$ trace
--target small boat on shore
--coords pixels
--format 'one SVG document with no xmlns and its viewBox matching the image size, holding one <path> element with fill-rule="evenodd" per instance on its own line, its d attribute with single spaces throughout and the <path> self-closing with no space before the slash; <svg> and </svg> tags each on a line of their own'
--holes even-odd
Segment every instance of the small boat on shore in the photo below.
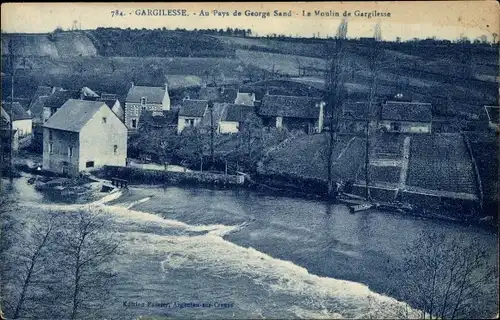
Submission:
<svg viewBox="0 0 500 320">
<path fill-rule="evenodd" d="M 353 214 L 353 213 L 363 211 L 368 210 L 374 207 L 374 205 L 369 203 L 363 203 L 365 204 L 360 204 L 349 206 L 350 210 L 350 213 Z"/>
</svg>

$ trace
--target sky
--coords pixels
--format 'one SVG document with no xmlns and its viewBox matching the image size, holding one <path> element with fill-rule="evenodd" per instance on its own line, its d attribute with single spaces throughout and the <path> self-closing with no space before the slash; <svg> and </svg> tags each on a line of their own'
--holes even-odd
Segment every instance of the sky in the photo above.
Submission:
<svg viewBox="0 0 500 320">
<path fill-rule="evenodd" d="M 167 29 L 184 28 L 188 29 L 201 28 L 251 28 L 254 34 L 263 35 L 274 33 L 295 36 L 309 37 L 315 35 L 322 37 L 333 35 L 345 12 L 352 13 L 348 20 L 348 37 L 362 37 L 373 36 L 373 27 L 380 22 L 383 39 L 388 40 L 436 37 L 436 38 L 454 40 L 462 36 L 475 39 L 485 34 L 491 42 L 493 33 L 500 33 L 499 17 L 500 13 L 498 1 L 429 1 L 407 2 L 326 2 L 230 3 L 13 3 L 1 4 L 1 32 L 32 33 L 52 32 L 57 26 L 69 30 L 74 23 L 81 29 L 94 29 L 98 27 L 143 28 L 149 29 L 166 27 Z M 135 14 L 149 9 L 171 9 L 184 9 L 189 16 L 147 16 Z M 326 12 L 333 11 L 339 13 L 340 17 L 315 16 L 315 10 Z M 371 17 L 359 16 L 359 12 L 373 13 L 374 10 L 391 16 Z M 244 16 L 247 10 L 255 14 L 259 12 L 269 12 L 272 16 Z M 285 13 L 291 12 L 292 16 L 273 16 L 274 10 Z M 228 16 L 214 15 L 214 11 L 227 12 Z M 200 16 L 201 10 L 209 12 L 209 16 Z M 234 16 L 235 9 L 240 12 L 242 16 Z M 124 14 L 112 16 L 117 10 Z M 304 16 L 308 11 L 312 16 Z"/>
</svg>

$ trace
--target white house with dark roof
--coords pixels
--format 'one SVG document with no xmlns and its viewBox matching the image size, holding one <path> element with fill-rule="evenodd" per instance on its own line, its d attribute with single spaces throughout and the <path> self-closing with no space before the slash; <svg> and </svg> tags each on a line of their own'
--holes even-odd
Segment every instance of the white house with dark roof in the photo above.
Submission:
<svg viewBox="0 0 500 320">
<path fill-rule="evenodd" d="M 84 170 L 90 170 L 106 165 L 125 166 L 127 154 L 127 127 L 103 101 L 90 101 L 70 99 L 48 119 L 43 128 L 43 169 L 73 176 Z"/>
<path fill-rule="evenodd" d="M 209 100 L 183 99 L 178 115 L 177 130 L 178 135 L 186 128 L 199 126 L 202 120 L 207 112 Z"/>
<path fill-rule="evenodd" d="M 387 101 L 382 106 L 379 124 L 379 129 L 387 132 L 404 133 L 430 133 L 432 126 L 432 105 L 429 103 L 398 101 Z"/>
<path fill-rule="evenodd" d="M 14 102 L 11 107 L 10 102 L 3 102 L 1 109 L 1 115 L 3 119 L 7 123 L 12 122 L 12 129 L 18 132 L 19 137 L 23 137 L 32 134 L 32 118 L 21 105 L 19 102 Z"/>
<path fill-rule="evenodd" d="M 125 100 L 125 123 L 128 128 L 134 130 L 138 128 L 142 111 L 166 111 L 170 110 L 170 99 L 168 91 L 168 86 L 162 87 L 137 86 L 132 83 Z"/>
</svg>

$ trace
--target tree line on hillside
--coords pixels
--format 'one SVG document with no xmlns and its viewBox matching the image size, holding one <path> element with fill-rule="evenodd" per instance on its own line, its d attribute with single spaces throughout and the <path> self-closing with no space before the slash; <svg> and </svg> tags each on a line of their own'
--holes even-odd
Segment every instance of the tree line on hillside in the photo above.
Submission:
<svg viewBox="0 0 500 320">
<path fill-rule="evenodd" d="M 195 28 L 191 30 L 184 28 L 169 29 L 165 27 L 152 29 L 142 28 L 110 28 L 98 27 L 97 29 L 88 31 L 100 31 L 107 30 L 136 32 L 139 31 L 170 32 L 174 31 L 181 32 L 187 32 L 202 35 L 215 35 L 241 37 L 266 38 L 285 41 L 314 42 L 329 39 L 331 40 L 335 38 L 335 35 L 328 35 L 325 37 L 320 37 L 319 31 L 311 36 L 304 36 L 287 34 L 272 33 L 262 36 L 258 36 L 252 29 L 236 28 L 226 27 L 228 28 Z M 438 38 L 434 36 L 425 38 L 419 38 L 415 37 L 404 41 L 399 35 L 395 40 L 390 40 L 376 39 L 381 43 L 407 43 L 425 45 L 448 45 L 455 44 L 462 45 L 489 46 L 498 44 L 499 38 L 499 33 L 491 33 L 491 42 L 485 34 L 472 39 L 462 34 L 457 39 L 451 40 Z M 371 37 L 348 37 L 345 41 L 364 42 L 376 41 Z M 51 33 L 55 34 L 64 32 L 63 28 L 59 26 Z M 72 28 L 66 31 L 80 31 Z"/>
<path fill-rule="evenodd" d="M 160 28 L 152 30 L 140 29 L 98 28 L 87 33 L 101 56 L 158 56 L 201 57 L 233 57 L 235 53 L 233 49 L 228 48 L 220 41 L 212 37 L 208 37 L 204 34 L 194 32 L 190 37 L 185 37 L 182 32 L 165 32 Z"/>
<path fill-rule="evenodd" d="M 192 32 L 203 34 L 212 35 L 218 35 L 244 37 L 248 37 L 252 36 L 253 33 L 251 29 L 243 29 L 227 27 L 226 29 L 221 28 L 219 29 L 215 28 L 211 29 L 198 29 L 196 28 L 192 30 Z M 190 32 L 190 30 L 188 30 L 184 28 L 176 28 L 175 31 Z"/>
</svg>

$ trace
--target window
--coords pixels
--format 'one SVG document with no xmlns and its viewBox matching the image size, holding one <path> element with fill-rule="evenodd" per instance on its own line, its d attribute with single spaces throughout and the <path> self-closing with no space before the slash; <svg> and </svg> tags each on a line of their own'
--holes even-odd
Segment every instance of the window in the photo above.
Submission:
<svg viewBox="0 0 500 320">
<path fill-rule="evenodd" d="M 53 154 L 53 143 L 49 143 L 49 154 Z"/>
<path fill-rule="evenodd" d="M 185 125 L 189 127 L 193 127 L 194 125 L 194 119 L 185 119 Z"/>
<path fill-rule="evenodd" d="M 86 164 L 86 168 L 90 168 L 94 167 L 94 161 L 87 161 Z"/>
<path fill-rule="evenodd" d="M 114 154 L 118 153 L 117 152 L 117 150 L 118 146 L 116 145 L 114 145 L 113 148 Z"/>
<path fill-rule="evenodd" d="M 68 156 L 70 159 L 73 155 L 73 147 L 69 146 L 68 149 Z"/>
<path fill-rule="evenodd" d="M 107 123 L 107 117 L 102 117 L 102 123 Z"/>
<path fill-rule="evenodd" d="M 53 139 L 53 134 L 51 129 L 49 129 L 49 141 L 52 141 Z"/>
<path fill-rule="evenodd" d="M 141 100 L 141 105 L 145 105 L 146 103 L 146 97 L 141 97 L 140 102 Z"/>
<path fill-rule="evenodd" d="M 137 128 L 137 120 L 136 119 L 132 119 L 132 128 Z"/>
</svg>

